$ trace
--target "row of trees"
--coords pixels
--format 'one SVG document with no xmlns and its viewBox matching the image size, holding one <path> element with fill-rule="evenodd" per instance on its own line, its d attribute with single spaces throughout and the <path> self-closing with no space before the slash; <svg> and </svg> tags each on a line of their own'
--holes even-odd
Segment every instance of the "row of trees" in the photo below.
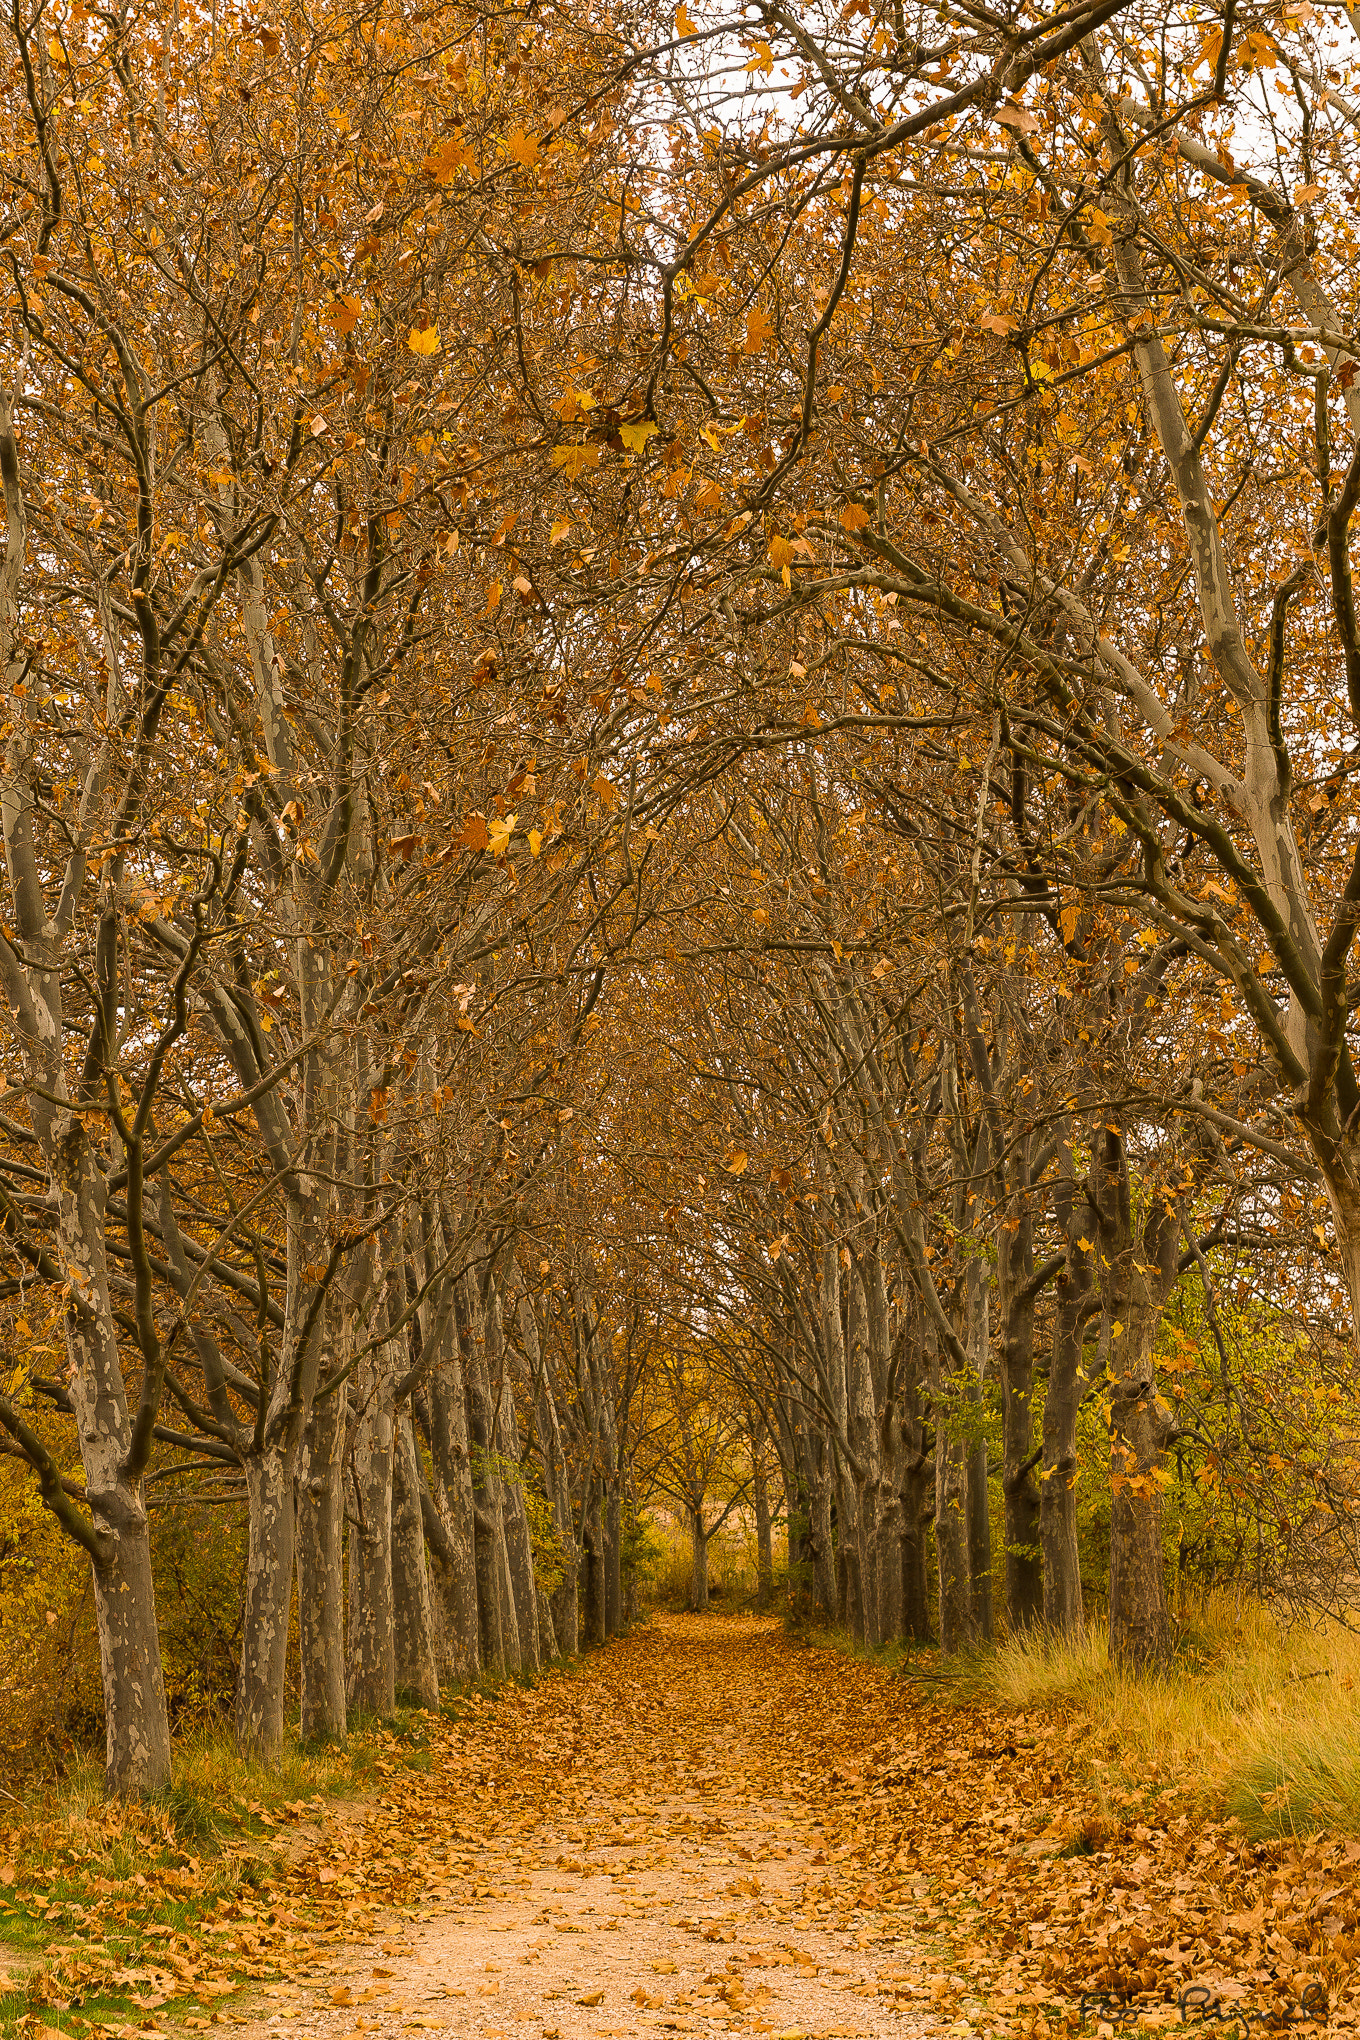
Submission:
<svg viewBox="0 0 1360 2040">
<path fill-rule="evenodd" d="M 1083 1614 L 1074 1496 L 1082 1411 L 1107 1420 L 1112 1646 L 1137 1666 L 1169 1649 L 1162 1517 L 1170 1454 L 1190 1454 L 1262 1584 L 1334 1595 L 1354 1573 L 1353 1353 L 1360 1296 L 1360 1101 L 1352 1061 L 1360 660 L 1348 548 L 1360 479 L 1348 26 L 1300 0 L 1168 23 L 1142 3 L 738 10 L 296 11 L 278 24 L 164 8 L 99 12 L 16 10 L 4 126 L 6 326 L 0 396 L 6 909 L 0 952 L 10 1030 L 0 1180 L 14 1337 L 0 1430 L 93 1570 L 112 1790 L 158 1785 L 171 1764 L 152 1582 L 151 1484 L 224 1480 L 249 1524 L 235 1718 L 241 1743 L 273 1754 L 283 1738 L 295 1589 L 304 1730 L 601 1636 L 623 1621 L 629 1513 L 658 1494 L 689 1515 L 699 1604 L 714 1525 L 749 1503 L 765 1545 L 778 1464 L 796 1576 L 870 1641 L 931 1628 L 950 1649 L 992 1629 L 989 1422 L 999 1416 L 1006 1620 L 1075 1629 Z"/>
</svg>

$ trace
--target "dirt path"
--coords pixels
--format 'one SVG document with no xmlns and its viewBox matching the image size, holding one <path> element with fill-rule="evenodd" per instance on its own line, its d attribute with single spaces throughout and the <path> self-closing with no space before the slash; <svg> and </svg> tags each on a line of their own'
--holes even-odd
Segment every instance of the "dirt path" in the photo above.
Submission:
<svg viewBox="0 0 1360 2040">
<path fill-rule="evenodd" d="M 769 1623 L 662 1618 L 587 1662 L 576 1675 L 513 1697 L 508 1715 L 486 1703 L 467 1724 L 466 1747 L 480 1775 L 458 1781 L 446 1838 L 428 1821 L 408 1839 L 429 1861 L 427 1896 L 400 1933 L 380 1933 L 265 1994 L 276 2003 L 249 2032 L 334 2037 L 441 2029 L 451 2035 L 588 2036 L 727 2028 L 789 2036 L 942 2033 L 950 2021 L 930 2017 L 926 1966 L 899 1919 L 855 1904 L 864 1873 L 826 1823 L 837 1776 L 808 1777 L 799 1726 L 810 1697 L 789 1674 L 799 1658 Z"/>
<path fill-rule="evenodd" d="M 662 1618 L 529 1691 L 511 1687 L 432 1729 L 428 1751 L 403 1755 L 394 1739 L 378 1797 L 296 1847 L 257 1909 L 230 1907 L 217 1928 L 222 1956 L 244 1963 L 268 1924 L 268 1967 L 249 2039 L 329 2040 L 430 2031 L 495 2040 L 728 2030 L 781 2036 L 1003 2034 L 1034 2040 L 1065 2033 L 1177 2027 L 1196 2001 L 1313 2031 L 1318 2003 L 1330 2032 L 1360 2028 L 1360 1843 L 1343 1837 L 1253 1844 L 1196 1798 L 1196 1781 L 1129 1775 L 1101 1757 L 1080 1717 L 934 1704 L 917 1684 L 825 1649 L 800 1648 L 769 1620 Z M 244 2023 L 227 2004 L 181 2027 Z"/>
</svg>

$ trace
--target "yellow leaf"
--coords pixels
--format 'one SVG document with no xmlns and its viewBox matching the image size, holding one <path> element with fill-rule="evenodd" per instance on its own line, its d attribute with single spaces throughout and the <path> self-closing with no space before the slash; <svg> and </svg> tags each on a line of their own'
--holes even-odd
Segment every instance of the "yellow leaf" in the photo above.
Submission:
<svg viewBox="0 0 1360 2040">
<path fill-rule="evenodd" d="M 869 512 L 860 505 L 849 502 L 842 511 L 839 520 L 842 527 L 851 533 L 855 533 L 865 528 L 870 522 Z"/>
<path fill-rule="evenodd" d="M 553 464 L 563 469 L 571 480 L 576 480 L 583 471 L 597 467 L 600 462 L 601 450 L 598 444 L 573 444 L 554 448 Z"/>
<path fill-rule="evenodd" d="M 794 556 L 794 548 L 787 538 L 776 533 L 769 546 L 769 557 L 776 569 L 787 569 Z"/>
<path fill-rule="evenodd" d="M 767 76 L 772 72 L 774 65 L 774 58 L 769 44 L 762 39 L 756 42 L 756 53 L 748 63 L 745 68 L 748 73 L 758 70 Z"/>
<path fill-rule="evenodd" d="M 814 704 L 807 703 L 800 719 L 801 726 L 814 730 L 821 728 L 821 718 Z"/>
<path fill-rule="evenodd" d="M 488 846 L 493 855 L 499 857 L 505 854 L 518 817 L 513 813 L 505 817 L 493 819 L 488 826 Z"/>
<path fill-rule="evenodd" d="M 720 451 L 720 442 L 716 434 L 711 427 L 706 425 L 700 429 L 700 436 L 715 453 Z"/>
<path fill-rule="evenodd" d="M 1092 1243 L 1084 1237 L 1080 1237 L 1077 1243 L 1080 1250 L 1084 1252 L 1089 1252 L 1093 1251 Z"/>
<path fill-rule="evenodd" d="M 675 20 L 677 33 L 681 38 L 691 36 L 696 33 L 695 26 L 683 2 L 677 9 Z"/>
<path fill-rule="evenodd" d="M 522 130 L 517 129 L 512 131 L 506 140 L 506 152 L 513 161 L 525 167 L 533 167 L 537 162 L 539 150 L 539 141 L 537 136 L 525 134 Z"/>
<path fill-rule="evenodd" d="M 527 839 L 532 857 L 536 859 L 540 853 L 542 842 L 542 837 L 539 831 L 531 829 L 528 833 Z"/>
<path fill-rule="evenodd" d="M 567 518 L 560 518 L 553 521 L 550 533 L 550 543 L 555 546 L 561 542 L 569 535 L 572 528 L 571 520 Z"/>
<path fill-rule="evenodd" d="M 498 579 L 489 584 L 487 591 L 487 597 L 484 614 L 491 614 L 497 607 L 501 599 L 502 591 L 502 584 Z"/>
<path fill-rule="evenodd" d="M 419 356 L 430 357 L 437 353 L 440 345 L 437 328 L 432 326 L 422 330 L 413 327 L 410 331 L 407 344 L 410 351 Z"/>
<path fill-rule="evenodd" d="M 628 450 L 635 453 L 643 452 L 650 437 L 656 434 L 659 428 L 653 420 L 647 419 L 641 421 L 620 425 L 619 436 Z"/>
<path fill-rule="evenodd" d="M 724 1165 L 726 1173 L 736 1177 L 740 1176 L 747 1170 L 749 1157 L 745 1151 L 737 1150 Z"/>
<path fill-rule="evenodd" d="M 1069 901 L 1062 909 L 1060 916 L 1060 924 L 1064 944 L 1072 942 L 1075 936 L 1079 915 L 1079 907 L 1077 901 Z"/>
<path fill-rule="evenodd" d="M 61 62 L 65 59 L 62 47 L 56 37 L 50 37 L 47 44 L 47 50 L 50 57 L 54 62 Z"/>
</svg>

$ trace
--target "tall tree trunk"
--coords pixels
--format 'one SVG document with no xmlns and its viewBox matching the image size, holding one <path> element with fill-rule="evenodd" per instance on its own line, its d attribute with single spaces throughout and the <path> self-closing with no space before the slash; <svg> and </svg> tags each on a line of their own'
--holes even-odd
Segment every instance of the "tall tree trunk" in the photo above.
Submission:
<svg viewBox="0 0 1360 2040">
<path fill-rule="evenodd" d="M 709 1538 L 704 1528 L 700 1509 L 691 1509 L 692 1558 L 692 1599 L 695 1613 L 707 1613 L 709 1603 L 708 1553 Z"/>
<path fill-rule="evenodd" d="M 968 1450 L 967 1502 L 968 1552 L 974 1636 L 989 1643 L 993 1635 L 992 1551 L 987 1445 L 982 1430 L 983 1385 L 990 1365 L 989 1295 L 982 1261 L 971 1261 L 967 1275 L 969 1380 L 968 1385 L 972 1434 Z"/>
<path fill-rule="evenodd" d="M 1142 1225 L 1135 1231 L 1126 1149 L 1122 1136 L 1108 1120 L 1098 1135 L 1092 1162 L 1111 1373 L 1111 1484 L 1110 1651 L 1112 1661 L 1135 1671 L 1157 1666 L 1170 1656 L 1171 1640 L 1162 1543 L 1164 1455 L 1171 1424 L 1169 1407 L 1158 1397 L 1153 1353 L 1162 1312 L 1178 1278 L 1178 1220 L 1167 1192 L 1154 1182 L 1144 1185 L 1146 1210 Z"/>
<path fill-rule="evenodd" d="M 968 1385 L 951 1382 L 941 1362 L 938 1341 L 931 1336 L 932 1397 L 935 1425 L 935 1530 L 937 1562 L 940 1648 L 951 1655 L 976 1641 L 969 1548 L 968 1484 L 969 1446 L 949 1403 L 966 1399 Z"/>
<path fill-rule="evenodd" d="M 488 1361 L 493 1370 L 492 1391 L 495 1398 L 495 1432 L 499 1486 L 511 1592 L 515 1608 L 518 1645 L 518 1669 L 536 1672 L 542 1663 L 532 1543 L 523 1492 L 520 1443 L 503 1330 L 500 1294 L 494 1290 L 488 1304 Z"/>
<path fill-rule="evenodd" d="M 820 1461 L 812 1477 L 807 1541 L 812 1560 L 812 1586 L 814 1606 L 830 1621 L 836 1618 L 837 1596 L 832 1518 L 832 1496 L 830 1474 L 826 1462 L 826 1446 L 822 1444 Z"/>
<path fill-rule="evenodd" d="M 1040 1492 L 1034 1474 L 1032 1383 L 1035 1309 L 1032 1214 L 1024 1180 L 1005 1220 L 998 1229 L 998 1285 L 1001 1321 L 1000 1366 L 1003 1407 L 1003 1487 L 1007 1621 L 1011 1634 L 1023 1633 L 1043 1618 L 1043 1581 L 1040 1546 Z"/>
<path fill-rule="evenodd" d="M 344 1490 L 343 1469 L 347 1384 L 316 1397 L 304 1432 L 296 1494 L 301 1733 L 304 1742 L 316 1738 L 345 1739 L 347 1725 L 345 1682 L 343 1545 L 344 1530 Z"/>
<path fill-rule="evenodd" d="M 243 1466 L 247 1505 L 247 1555 L 241 1653 L 238 1669 L 235 1709 L 236 1740 L 242 1750 L 275 1761 L 283 1746 L 284 1703 L 294 1552 L 295 1502 L 293 1471 L 295 1452 L 274 1446 L 245 1455 Z"/>
<path fill-rule="evenodd" d="M 607 1486 L 604 1515 L 605 1567 L 605 1619 L 607 1635 L 619 1634 L 623 1625 L 622 1540 L 621 1509 L 617 1471 Z"/>
<path fill-rule="evenodd" d="M 551 1506 L 554 1532 L 561 1557 L 564 1578 L 549 1598 L 556 1649 L 569 1658 L 579 1652 L 578 1553 L 569 1475 L 561 1440 L 561 1429 L 554 1393 L 542 1349 L 532 1303 L 513 1260 L 509 1276 L 515 1292 L 515 1318 L 535 1397 L 534 1406 L 545 1493 Z"/>
<path fill-rule="evenodd" d="M 1077 1433 L 1084 1328 L 1091 1311 L 1094 1288 L 1092 1255 L 1081 1243 L 1086 1215 L 1085 1199 L 1078 1202 L 1072 1174 L 1070 1140 L 1059 1147 L 1060 1177 L 1054 1209 L 1066 1247 L 1066 1264 L 1057 1281 L 1049 1375 L 1042 1418 L 1042 1471 L 1040 1483 L 1040 1539 L 1043 1579 L 1043 1617 L 1045 1628 L 1054 1635 L 1076 1637 L 1083 1628 L 1083 1603 L 1076 1507 Z"/>
<path fill-rule="evenodd" d="M 393 1449 L 391 1542 L 392 1554 L 394 1631 L 394 1680 L 396 1692 L 424 1709 L 437 1710 L 440 1698 L 432 1606 L 423 1531 L 420 1471 L 411 1411 L 408 1403 L 397 1413 Z"/>
<path fill-rule="evenodd" d="M 606 1639 L 605 1618 L 605 1574 L 602 1494 L 599 1476 L 593 1473 L 588 1476 L 583 1535 L 585 1570 L 585 1586 L 583 1620 L 586 1645 L 592 1647 L 602 1646 Z"/>
<path fill-rule="evenodd" d="M 347 1705 L 352 1712 L 387 1718 L 395 1708 L 395 1657 L 392 1546 L 394 1411 L 392 1406 L 393 1364 L 386 1340 L 355 1370 L 355 1409 L 348 1440 L 349 1532 Z"/>
<path fill-rule="evenodd" d="M 476 1678 L 481 1668 L 474 1535 L 474 1503 L 458 1316 L 453 1281 L 446 1281 L 419 1305 L 423 1355 L 434 1356 L 425 1392 L 432 1477 L 427 1501 L 422 1499 L 422 1511 L 438 1618 L 442 1671 L 457 1682 Z M 436 1215 L 427 1211 L 422 1229 L 421 1283 L 427 1282 L 444 1257 L 444 1234 Z"/>
<path fill-rule="evenodd" d="M 288 1284 L 278 1366 L 251 1445 L 243 1456 L 248 1515 L 247 1569 L 235 1706 L 235 1734 L 240 1749 L 275 1762 L 283 1746 L 287 1657 L 293 1580 L 297 1471 L 302 1435 L 311 1410 L 323 1343 L 314 1326 L 312 1268 L 325 1265 L 327 1250 L 315 1200 L 290 1217 L 288 1236 Z"/>
<path fill-rule="evenodd" d="M 753 1497 L 756 1526 L 757 1560 L 757 1607 L 763 1610 L 771 1605 L 773 1590 L 772 1528 L 767 1475 L 764 1456 L 765 1433 L 763 1424 L 757 1420 L 757 1426 L 753 1426 Z"/>
</svg>

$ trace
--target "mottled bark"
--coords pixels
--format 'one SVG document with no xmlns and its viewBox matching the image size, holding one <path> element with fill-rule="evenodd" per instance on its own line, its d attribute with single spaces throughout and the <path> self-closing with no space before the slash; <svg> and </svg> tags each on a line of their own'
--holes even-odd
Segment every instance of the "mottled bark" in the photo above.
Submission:
<svg viewBox="0 0 1360 2040">
<path fill-rule="evenodd" d="M 408 1404 L 397 1413 L 393 1448 L 391 1533 L 394 1619 L 394 1681 L 396 1692 L 421 1707 L 435 1711 L 439 1704 L 439 1681 L 434 1636 L 434 1625 L 422 1519 L 420 1471 L 412 1417 Z"/>
<path fill-rule="evenodd" d="M 1092 1162 L 1093 1193 L 1111 1377 L 1111 1484 L 1110 1651 L 1112 1661 L 1137 1671 L 1157 1666 L 1170 1655 L 1171 1641 L 1162 1540 L 1164 1455 L 1172 1423 L 1169 1405 L 1157 1394 L 1154 1347 L 1163 1310 L 1178 1278 L 1179 1222 L 1168 1191 L 1152 1181 L 1144 1186 L 1145 1208 L 1140 1225 L 1134 1222 L 1126 1145 L 1121 1134 L 1108 1121 L 1097 1135 Z"/>
<path fill-rule="evenodd" d="M 1060 1144 L 1056 1217 L 1066 1245 L 1066 1265 L 1058 1275 L 1049 1374 L 1042 1420 L 1042 1470 L 1040 1484 L 1040 1539 L 1043 1575 L 1043 1621 L 1053 1635 L 1077 1636 L 1083 1628 L 1083 1605 L 1076 1509 L 1076 1426 L 1080 1400 L 1083 1333 L 1089 1314 L 1095 1284 L 1091 1250 L 1081 1244 L 1083 1223 L 1087 1217 L 1084 1199 L 1078 1202 L 1072 1175 L 1070 1140 Z"/>
<path fill-rule="evenodd" d="M 532 1544 L 522 1488 L 521 1451 L 501 1315 L 500 1293 L 493 1290 L 487 1305 L 487 1354 L 495 1405 L 494 1432 L 510 1590 L 515 1610 L 518 1645 L 518 1670 L 537 1671 L 541 1663 L 537 1591 L 534 1573 Z"/>
<path fill-rule="evenodd" d="M 347 1727 L 345 1678 L 343 1565 L 344 1500 L 343 1461 L 348 1386 L 342 1385 L 315 1398 L 303 1436 L 296 1493 L 300 1696 L 300 1731 L 304 1740 L 321 1737 L 344 1739 Z"/>
<path fill-rule="evenodd" d="M 566 1656 L 574 1656 L 579 1648 L 577 1582 L 578 1561 L 569 1475 L 563 1450 L 556 1401 L 541 1347 L 537 1322 L 530 1299 L 512 1262 L 510 1274 L 515 1296 L 515 1319 L 534 1394 L 534 1410 L 544 1487 L 552 1512 L 554 1532 L 561 1556 L 564 1578 L 551 1597 L 552 1623 L 558 1649 Z"/>
<path fill-rule="evenodd" d="M 236 1689 L 235 1726 L 238 1747 L 273 1761 L 281 1750 L 284 1733 L 284 1701 L 294 1549 L 295 1503 L 293 1470 L 296 1454 L 287 1448 L 272 1447 L 246 1456 L 243 1465 L 247 1499 L 248 1541 L 241 1652 Z"/>
<path fill-rule="evenodd" d="M 347 1440 L 349 1547 L 347 1644 L 347 1701 L 350 1712 L 387 1717 L 395 1708 L 395 1655 L 392 1556 L 392 1472 L 395 1417 L 392 1401 L 394 1366 L 387 1341 L 360 1363 L 353 1380 L 354 1411 Z"/>
<path fill-rule="evenodd" d="M 419 1306 L 422 1352 L 431 1364 L 422 1407 L 427 1412 L 431 1470 L 428 1500 L 422 1502 L 442 1673 L 457 1682 L 477 1677 L 481 1666 L 474 1542 L 474 1505 L 465 1392 L 453 1281 L 441 1283 Z M 427 1212 L 422 1229 L 422 1250 L 417 1269 L 425 1283 L 444 1258 L 444 1234 L 436 1216 Z"/>
</svg>

